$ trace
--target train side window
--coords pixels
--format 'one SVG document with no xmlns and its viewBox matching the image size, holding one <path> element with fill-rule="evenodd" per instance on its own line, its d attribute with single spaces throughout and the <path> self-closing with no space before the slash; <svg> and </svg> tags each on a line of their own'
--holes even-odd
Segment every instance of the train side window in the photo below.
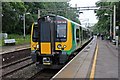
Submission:
<svg viewBox="0 0 120 80">
<path fill-rule="evenodd" d="M 80 34 L 80 30 L 78 29 L 76 29 L 76 41 L 79 42 Z"/>
</svg>

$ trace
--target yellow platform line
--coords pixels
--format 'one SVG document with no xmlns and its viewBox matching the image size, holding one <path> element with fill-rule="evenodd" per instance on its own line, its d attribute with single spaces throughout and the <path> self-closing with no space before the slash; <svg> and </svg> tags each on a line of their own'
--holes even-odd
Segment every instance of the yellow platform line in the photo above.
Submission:
<svg viewBox="0 0 120 80">
<path fill-rule="evenodd" d="M 90 80 L 94 80 L 95 72 L 96 64 L 98 52 L 98 43 L 97 45 L 94 58 L 91 71 L 90 76 Z"/>
</svg>

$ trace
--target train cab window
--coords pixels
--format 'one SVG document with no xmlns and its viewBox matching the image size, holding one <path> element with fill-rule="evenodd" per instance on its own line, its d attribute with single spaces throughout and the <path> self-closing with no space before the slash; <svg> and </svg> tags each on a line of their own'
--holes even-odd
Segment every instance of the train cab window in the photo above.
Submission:
<svg viewBox="0 0 120 80">
<path fill-rule="evenodd" d="M 66 24 L 57 24 L 57 30 L 56 37 L 57 41 L 66 41 L 66 37 L 67 39 L 66 34 L 67 33 L 66 26 L 67 28 Z"/>
<path fill-rule="evenodd" d="M 36 24 L 33 29 L 33 41 L 36 42 L 38 41 L 38 28 Z"/>
<path fill-rule="evenodd" d="M 76 41 L 79 42 L 80 34 L 80 30 L 78 29 L 76 29 Z"/>
</svg>

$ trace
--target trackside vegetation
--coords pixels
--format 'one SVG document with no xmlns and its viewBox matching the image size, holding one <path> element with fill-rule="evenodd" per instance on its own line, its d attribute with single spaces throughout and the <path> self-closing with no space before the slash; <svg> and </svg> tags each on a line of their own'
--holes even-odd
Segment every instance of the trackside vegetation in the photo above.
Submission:
<svg viewBox="0 0 120 80">
<path fill-rule="evenodd" d="M 29 44 L 30 42 L 30 35 L 26 35 L 25 39 L 24 37 L 23 39 L 23 35 L 13 34 L 9 34 L 8 37 L 8 39 L 15 39 L 16 42 L 15 43 L 16 45 L 25 44 Z M 4 39 L 0 39 L 0 46 L 5 46 L 4 41 Z"/>
<path fill-rule="evenodd" d="M 2 2 L 2 33 L 13 34 L 18 34 L 22 35 L 23 33 L 23 26 L 24 16 L 23 16 L 25 13 L 25 24 L 26 34 L 30 34 L 31 30 L 31 25 L 32 23 L 37 21 L 38 17 L 38 8 L 41 12 L 40 13 L 40 16 L 43 16 L 47 14 L 55 14 L 63 16 L 67 18 L 76 22 L 79 22 L 78 18 L 75 16 L 79 15 L 77 14 L 77 10 L 69 10 L 66 8 L 70 7 L 70 4 L 67 2 Z M 30 14 L 27 14 L 28 13 Z"/>
<path fill-rule="evenodd" d="M 76 22 L 80 23 L 80 22 L 77 17 L 78 15 L 78 11 L 76 9 L 72 10 L 70 10 L 66 9 L 72 6 L 68 3 L 70 2 L 24 2 L 20 1 L 22 2 L 2 2 L 2 9 L 1 7 L 2 11 L 2 33 L 7 33 L 8 35 L 8 39 L 14 39 L 16 40 L 16 44 L 20 44 L 29 43 L 30 41 L 30 35 L 32 23 L 37 21 L 38 17 L 38 8 L 41 12 L 40 13 L 40 16 L 43 16 L 47 14 L 55 14 L 63 16 L 67 18 Z M 25 13 L 25 25 L 26 37 L 24 40 L 23 36 L 24 26 L 23 28 L 24 16 Z M 0 40 L 0 46 L 3 46 L 4 44 L 4 40 L 2 40 L 4 39 Z M 28 13 L 30 14 L 27 14 Z"/>
<path fill-rule="evenodd" d="M 113 14 L 114 10 L 113 12 L 114 8 L 113 6 L 116 5 L 116 26 L 119 26 L 119 30 L 116 31 L 116 35 L 119 35 L 120 37 L 120 14 L 119 16 L 120 12 L 120 1 L 118 2 L 113 2 L 115 1 L 111 2 L 102 2 L 102 0 L 98 0 L 100 1 L 96 2 L 96 6 L 101 7 L 97 10 L 95 10 L 96 15 L 98 19 L 98 21 L 93 27 L 94 34 L 95 32 L 96 34 L 99 33 L 106 35 L 108 35 L 109 37 L 110 33 L 110 19 L 111 21 L 111 22 L 112 28 L 113 26 Z M 112 15 L 112 21 L 110 18 L 110 15 Z M 106 6 L 108 8 L 102 8 Z M 112 29 L 113 32 L 113 28 Z M 112 32 L 111 34 L 113 34 Z M 108 15 L 105 15 L 106 14 Z"/>
</svg>

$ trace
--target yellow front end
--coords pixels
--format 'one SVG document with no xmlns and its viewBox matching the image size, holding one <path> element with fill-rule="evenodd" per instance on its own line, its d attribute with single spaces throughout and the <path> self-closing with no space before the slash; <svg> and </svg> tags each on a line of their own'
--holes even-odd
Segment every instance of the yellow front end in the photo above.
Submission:
<svg viewBox="0 0 120 80">
<path fill-rule="evenodd" d="M 63 42 L 55 42 L 55 50 L 61 50 L 63 49 L 59 49 L 57 46 L 60 44 L 63 46 L 61 47 L 65 47 L 64 50 L 66 51 L 71 49 L 72 47 L 72 31 L 71 24 L 68 20 L 67 29 L 67 41 Z M 41 54 L 51 54 L 51 43 L 49 42 L 43 42 L 39 43 L 41 44 Z M 32 37 L 34 24 L 32 25 L 31 38 L 31 49 L 32 51 L 39 48 L 37 48 L 38 42 L 33 42 Z"/>
<path fill-rule="evenodd" d="M 67 29 L 67 41 L 65 42 L 55 42 L 55 49 L 57 50 L 61 50 L 63 49 L 59 49 L 58 46 L 59 44 L 63 45 L 61 46 L 64 47 L 65 52 L 66 51 L 71 49 L 72 47 L 72 29 L 71 24 L 68 20 Z"/>
<path fill-rule="evenodd" d="M 51 54 L 51 46 L 50 42 L 43 42 L 39 44 L 41 44 L 40 48 L 41 47 L 41 54 Z M 31 35 L 31 51 L 39 50 L 37 49 L 40 47 L 36 47 L 38 46 L 38 42 L 33 42 L 33 29 L 35 25 L 33 22 L 32 26 Z"/>
<path fill-rule="evenodd" d="M 51 44 L 46 42 L 47 43 L 41 43 L 41 55 L 44 54 L 51 54 Z"/>
<path fill-rule="evenodd" d="M 50 32 L 51 35 L 50 36 L 54 36 L 55 37 L 54 38 L 52 38 L 50 37 L 50 40 L 46 41 L 44 41 L 44 39 L 40 39 L 42 35 L 42 38 L 44 38 L 47 34 L 49 37 L 48 33 L 49 34 L 46 30 L 46 28 L 43 29 L 47 32 L 46 33 L 45 35 L 43 31 L 43 34 L 42 34 L 40 34 L 40 38 L 39 37 L 39 35 L 36 41 L 34 41 L 34 34 L 36 33 L 33 33 L 38 31 L 34 31 L 35 27 L 37 28 L 39 26 L 34 24 L 32 25 L 31 36 L 31 50 L 32 60 L 35 62 L 39 62 L 39 64 L 45 65 L 58 64 L 56 65 L 63 63 L 65 63 L 67 59 L 68 56 L 66 51 L 69 51 L 72 47 L 72 31 L 71 22 L 68 20 L 66 20 L 66 34 L 65 41 L 61 41 L 58 39 L 60 41 L 53 41 L 54 42 L 50 41 L 55 38 L 56 39 L 55 35 L 54 34 L 56 33 L 53 31 L 54 33 L 52 33 Z M 44 26 L 46 26 L 46 23 L 43 25 L 41 21 L 41 25 Z M 57 47 L 60 45 L 61 45 L 61 48 Z M 42 27 L 41 27 L 42 29 L 41 30 L 44 28 Z M 37 41 L 42 40 L 39 42 Z M 40 29 L 35 29 L 38 30 Z"/>
</svg>

